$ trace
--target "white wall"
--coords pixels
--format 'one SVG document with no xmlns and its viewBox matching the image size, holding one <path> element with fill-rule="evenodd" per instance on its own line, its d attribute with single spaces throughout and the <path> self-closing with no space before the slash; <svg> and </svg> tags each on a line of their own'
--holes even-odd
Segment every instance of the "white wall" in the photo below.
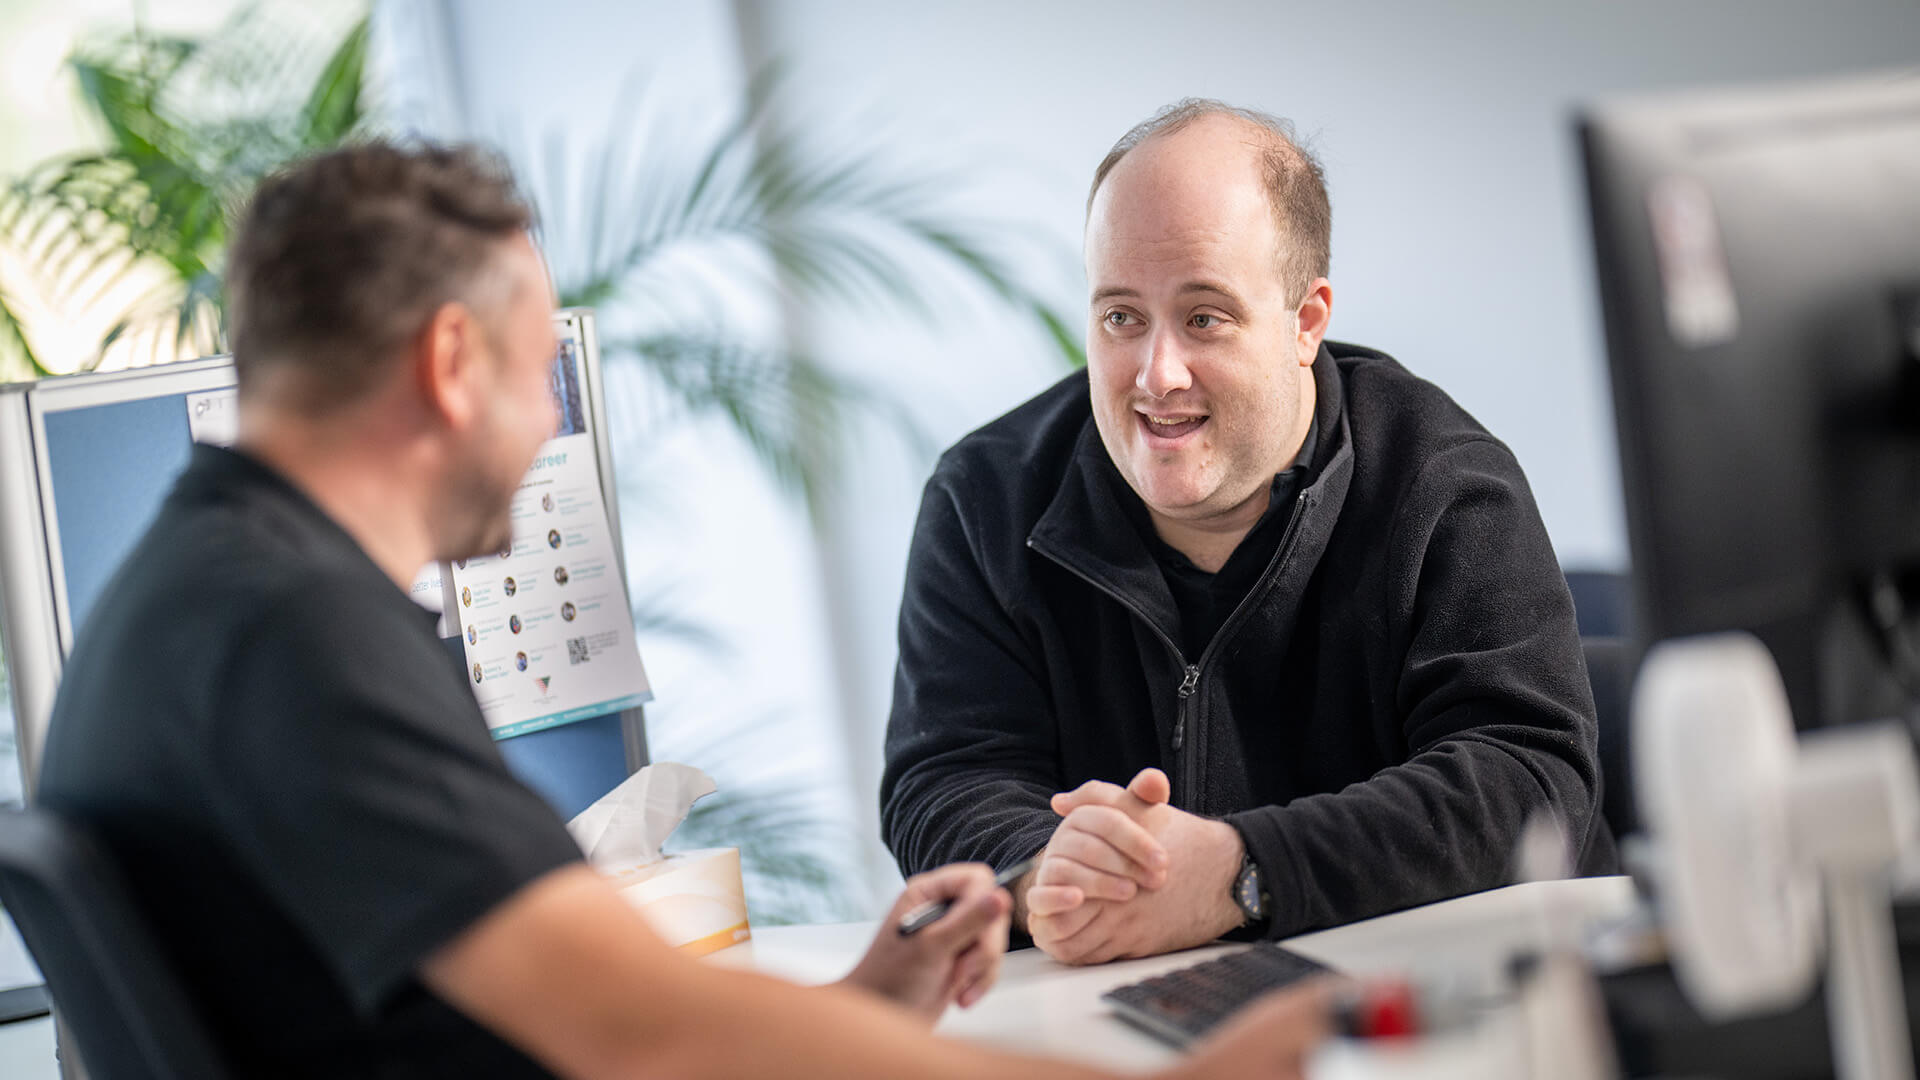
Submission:
<svg viewBox="0 0 1920 1080">
<path fill-rule="evenodd" d="M 946 6 L 842 1 L 831 4 L 759 3 L 749 8 L 807 93 L 791 107 L 829 117 L 886 103 L 901 154 L 986 163 L 973 179 L 990 214 L 1029 223 L 1059 250 L 1077 254 L 1086 181 L 1100 156 L 1131 125 L 1179 96 L 1214 96 L 1293 118 L 1327 165 L 1333 208 L 1334 337 L 1382 347 L 1449 391 L 1517 452 L 1562 560 L 1570 568 L 1625 568 L 1626 550 L 1611 415 L 1571 118 L 1577 103 L 1619 92 L 1804 76 L 1920 61 L 1920 6 L 1910 2 L 1756 3 L 1739 0 L 1429 3 L 1421 0 L 1315 5 L 1289 3 L 985 2 Z M 1018 402 L 1056 376 L 1031 334 L 961 318 L 934 337 L 903 331 L 878 336 L 840 321 L 813 333 L 854 362 L 898 376 L 944 443 Z M 864 674 L 847 690 L 856 748 L 877 748 L 888 705 L 897 591 L 924 464 L 870 463 L 833 547 L 859 591 L 851 600 Z M 877 756 L 855 758 L 863 799 L 877 789 Z M 1085 295 L 1076 267 L 1061 306 L 1082 315 Z"/>
<path fill-rule="evenodd" d="M 1114 138 L 1159 106 L 1184 95 L 1216 96 L 1293 117 L 1327 164 L 1334 210 L 1334 336 L 1382 347 L 1450 391 L 1517 452 L 1566 566 L 1622 568 L 1625 542 L 1571 118 L 1575 103 L 1615 92 L 1803 76 L 1904 63 L 1920 58 L 1920 6 L 1906 0 L 1610 2 L 1145 3 L 986 0 L 945 6 L 853 0 L 740 3 L 737 38 L 732 6 L 555 1 L 534 21 L 520 5 L 469 3 L 453 8 L 473 116 L 533 117 L 583 130 L 618 121 L 607 105 L 631 69 L 670 57 L 675 77 L 737 78 L 742 61 L 782 56 L 792 67 L 786 114 L 827 131 L 863 130 L 900 159 L 951 174 L 950 207 L 1004 223 L 1034 282 L 1077 318 L 1084 304 L 1076 257 L 1086 177 Z M 817 553 L 781 561 L 782 572 L 814 575 L 813 585 L 788 588 L 779 602 L 831 601 L 832 612 L 800 611 L 745 640 L 747 679 L 780 677 L 804 688 L 795 707 L 842 710 L 847 799 L 876 869 L 878 744 L 890 695 L 894 619 L 908 535 L 928 462 L 871 430 L 858 436 L 866 450 Z M 932 327 L 866 313 L 793 312 L 798 333 L 840 364 L 896 387 L 942 446 L 1051 382 L 1062 370 L 1037 332 L 960 287 Z M 765 494 L 748 485 L 703 495 L 717 535 L 771 527 L 748 506 Z M 704 587 L 688 599 L 729 621 L 738 602 L 764 614 L 768 601 Z M 825 629 L 842 652 L 836 680 L 819 647 L 795 652 L 780 637 Z M 734 551 L 707 569 L 725 577 Z"/>
</svg>

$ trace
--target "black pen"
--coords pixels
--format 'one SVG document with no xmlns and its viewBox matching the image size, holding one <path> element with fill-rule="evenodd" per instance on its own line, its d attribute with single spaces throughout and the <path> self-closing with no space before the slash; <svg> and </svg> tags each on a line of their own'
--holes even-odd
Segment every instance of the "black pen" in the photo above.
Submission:
<svg viewBox="0 0 1920 1080">
<path fill-rule="evenodd" d="M 936 900 L 919 905 L 903 916 L 897 926 L 899 936 L 909 936 L 936 922 L 951 909 L 952 900 Z M 1041 857 L 1037 854 L 1000 872 L 995 878 L 995 887 L 1007 888 L 1039 863 Z"/>
</svg>

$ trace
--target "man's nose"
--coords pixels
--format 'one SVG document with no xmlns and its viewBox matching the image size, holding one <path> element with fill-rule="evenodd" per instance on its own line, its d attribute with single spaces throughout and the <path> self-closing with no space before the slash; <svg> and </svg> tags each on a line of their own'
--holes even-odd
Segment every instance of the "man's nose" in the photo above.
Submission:
<svg viewBox="0 0 1920 1080">
<path fill-rule="evenodd" d="M 1154 335 L 1145 361 L 1136 379 L 1136 387 L 1158 400 L 1178 391 L 1190 388 L 1192 384 L 1191 373 L 1187 365 L 1182 344 L 1174 334 L 1161 332 Z"/>
</svg>

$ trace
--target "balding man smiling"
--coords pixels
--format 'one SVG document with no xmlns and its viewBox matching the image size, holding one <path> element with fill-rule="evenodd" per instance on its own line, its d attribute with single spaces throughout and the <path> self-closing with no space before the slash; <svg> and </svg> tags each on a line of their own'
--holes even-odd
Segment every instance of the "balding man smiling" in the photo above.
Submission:
<svg viewBox="0 0 1920 1080">
<path fill-rule="evenodd" d="M 907 873 L 961 858 L 1004 866 L 1041 851 L 1042 863 L 1015 887 L 1015 921 L 1055 958 L 1080 964 L 1168 951 L 1231 934 L 1280 937 L 1506 883 L 1514 843 L 1529 817 L 1551 812 L 1567 827 L 1582 871 L 1611 870 L 1613 842 L 1600 816 L 1595 719 L 1568 592 L 1524 476 L 1510 451 L 1441 391 L 1379 351 L 1328 341 L 1330 212 L 1322 171 L 1279 119 L 1216 102 L 1185 100 L 1129 131 L 1095 170 L 1086 225 L 1088 367 L 964 439 L 943 456 L 926 490 L 910 554 L 881 802 L 888 842 Z"/>
</svg>

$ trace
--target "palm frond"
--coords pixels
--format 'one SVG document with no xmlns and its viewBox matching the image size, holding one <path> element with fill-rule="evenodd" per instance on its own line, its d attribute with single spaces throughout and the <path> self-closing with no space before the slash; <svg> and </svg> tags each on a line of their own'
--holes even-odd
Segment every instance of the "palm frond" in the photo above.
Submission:
<svg viewBox="0 0 1920 1080">
<path fill-rule="evenodd" d="M 313 34 L 290 32 L 283 16 L 269 16 L 265 7 L 248 5 L 203 39 L 122 32 L 84 42 L 68 59 L 84 103 L 105 131 L 105 152 L 56 158 L 8 182 L 0 196 L 0 240 L 22 256 L 54 312 L 92 310 L 105 303 L 120 304 L 129 276 L 163 267 L 172 285 L 151 290 L 102 320 L 113 324 L 100 345 L 101 352 L 128 334 L 149 334 L 155 360 L 187 349 L 218 348 L 226 328 L 220 274 L 230 217 L 263 175 L 304 151 L 335 144 L 364 121 L 368 20 L 362 17 L 322 53 Z M 0 320 L 0 341 L 27 339 L 16 309 Z"/>
<path fill-rule="evenodd" d="M 651 264 L 672 252 L 698 250 L 736 280 L 754 280 L 772 270 L 771 284 L 801 302 L 880 302 L 922 318 L 932 315 L 925 275 L 914 271 L 915 256 L 935 255 L 1042 325 L 1070 363 L 1078 361 L 1079 347 L 1056 332 L 1062 324 L 1007 266 L 958 227 L 929 218 L 927 208 L 952 186 L 950 178 L 890 163 L 882 144 L 814 150 L 800 133 L 777 126 L 767 106 L 780 95 L 782 72 L 776 64 L 757 73 L 737 111 L 716 130 L 683 171 L 657 148 L 649 160 L 644 185 L 594 182 L 585 193 L 586 219 L 598 225 L 577 237 L 590 254 L 584 263 L 557 268 L 563 302 L 597 307 L 641 294 Z M 629 110 L 642 119 L 591 153 L 588 173 L 602 177 L 636 158 L 634 140 L 653 131 L 644 110 Z M 544 206 L 565 204 L 574 193 L 563 185 L 565 147 L 549 139 L 536 198 Z"/>
<path fill-rule="evenodd" d="M 674 639 L 716 656 L 729 656 L 733 652 L 730 644 L 707 623 L 674 613 L 685 609 L 685 605 L 675 602 L 672 587 L 657 588 L 645 596 L 635 596 L 630 604 L 636 633 Z"/>
<path fill-rule="evenodd" d="M 859 877 L 847 854 L 855 848 L 849 824 L 830 815 L 819 777 L 783 758 L 758 758 L 772 767 L 740 768 L 740 747 L 762 733 L 785 726 L 781 716 L 764 714 L 723 725 L 679 726 L 653 740 L 656 759 L 680 761 L 701 768 L 716 780 L 717 792 L 698 801 L 669 839 L 668 848 L 680 851 L 709 847 L 739 847 L 752 922 L 758 925 L 836 922 L 863 917 L 862 899 L 849 885 Z"/>
<path fill-rule="evenodd" d="M 1031 306 L 1032 314 L 1049 332 L 1058 350 L 1073 368 L 1085 368 L 1087 361 L 1085 350 L 1079 332 L 1051 307 L 1040 300 L 1033 300 Z"/>
<path fill-rule="evenodd" d="M 53 374 L 44 365 L 31 345 L 18 318 L 9 305 L 4 291 L 0 291 L 0 342 L 4 342 L 4 348 L 0 348 L 0 356 L 4 356 L 6 352 L 12 352 L 26 363 L 29 375 L 36 378 Z M 4 669 L 0 669 L 0 680 L 4 680 Z M 1 376 L 0 381 L 9 381 Z"/>
<path fill-rule="evenodd" d="M 788 489 L 804 489 L 810 477 L 823 476 L 831 462 L 831 431 L 842 409 L 833 379 L 809 359 L 782 350 L 757 348 L 713 338 L 682 334 L 663 334 L 603 344 L 603 355 L 636 357 L 656 374 L 662 387 L 692 413 L 718 412 L 727 418 L 770 472 Z"/>
<path fill-rule="evenodd" d="M 189 334 L 197 324 L 203 325 L 211 313 L 220 306 L 221 279 L 218 275 L 204 271 L 188 282 L 186 293 L 177 305 L 178 313 L 174 326 L 173 344 L 176 354 L 189 342 Z M 214 349 L 218 349 L 220 343 L 214 342 Z"/>
<path fill-rule="evenodd" d="M 363 119 L 362 94 L 365 79 L 371 19 L 363 17 L 353 27 L 326 63 L 300 112 L 300 142 L 307 147 L 331 145 L 344 139 L 359 127 Z"/>
<path fill-rule="evenodd" d="M 758 926 L 839 922 L 861 917 L 860 898 L 849 888 L 850 868 L 826 854 L 848 849 L 847 829 L 820 812 L 817 782 L 803 774 L 746 781 L 728 780 L 713 794 L 698 801 L 672 835 L 671 848 L 680 851 L 711 847 L 739 847 L 751 921 Z"/>
<path fill-rule="evenodd" d="M 89 103 L 108 130 L 113 145 L 110 155 L 75 160 L 43 181 L 47 194 L 75 210 L 97 211 L 126 230 L 123 242 L 138 252 L 163 259 L 183 281 L 191 281 L 208 269 L 208 261 L 224 237 L 224 217 L 219 181 L 206 173 L 192 151 L 193 138 L 155 107 L 163 80 L 179 70 L 191 48 L 167 52 L 157 77 L 150 67 L 153 50 L 137 46 L 130 57 L 104 51 L 79 52 L 69 61 Z M 118 182 L 102 187 L 108 169 L 119 171 Z"/>
<path fill-rule="evenodd" d="M 667 333 L 602 342 L 603 356 L 633 358 L 654 373 L 661 387 L 687 412 L 722 414 L 783 488 L 804 495 L 810 507 L 818 507 L 839 469 L 845 420 L 856 411 L 878 416 L 919 451 L 927 448 L 927 436 L 891 396 L 866 383 L 839 375 L 808 355 L 788 349 L 757 347 L 699 334 Z"/>
<path fill-rule="evenodd" d="M 80 300 L 80 288 L 92 281 L 94 302 L 130 268 L 134 256 L 154 254 L 146 234 L 159 211 L 151 205 L 146 188 L 122 161 L 91 156 L 72 159 L 36 179 L 34 188 L 21 200 L 24 206 L 16 227 L 6 235 L 22 237 L 15 247 L 32 262 L 35 276 L 62 307 Z M 118 271 L 102 277 L 103 270 L 118 262 Z"/>
</svg>

